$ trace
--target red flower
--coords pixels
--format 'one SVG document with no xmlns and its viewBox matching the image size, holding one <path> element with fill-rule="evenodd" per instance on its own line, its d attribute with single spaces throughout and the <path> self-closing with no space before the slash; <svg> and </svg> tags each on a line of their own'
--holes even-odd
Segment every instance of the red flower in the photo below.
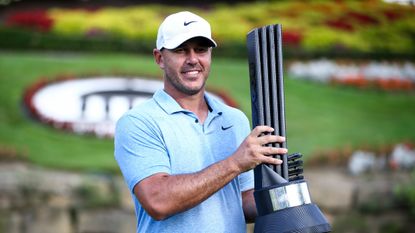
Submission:
<svg viewBox="0 0 415 233">
<path fill-rule="evenodd" d="M 348 31 L 352 31 L 354 30 L 353 26 L 350 22 L 345 20 L 341 18 L 340 19 L 328 20 L 326 21 L 326 25 L 328 25 L 330 27 L 335 28 L 341 30 Z"/>
<path fill-rule="evenodd" d="M 301 43 L 303 37 L 302 37 L 301 33 L 294 31 L 285 31 L 282 33 L 282 37 L 284 44 L 297 46 L 298 45 Z"/>
<path fill-rule="evenodd" d="M 6 17 L 5 24 L 8 26 L 17 27 L 21 27 L 25 28 L 32 29 L 44 32 L 48 32 L 51 28 L 53 25 L 53 20 L 52 18 L 48 16 L 47 12 L 43 10 L 34 10 L 32 11 L 22 11 L 14 13 Z"/>
<path fill-rule="evenodd" d="M 391 10 L 385 10 L 383 13 L 383 14 L 388 20 L 392 22 L 397 20 L 401 18 L 402 18 L 402 14 L 399 14 L 401 13 L 395 10 L 389 9 Z"/>
<path fill-rule="evenodd" d="M 332 19 L 326 21 L 326 25 L 330 27 L 346 31 L 354 31 L 354 25 L 378 25 L 379 23 L 378 19 L 374 18 L 374 17 L 357 12 L 355 12 L 351 11 L 346 13 L 338 18 Z"/>
<path fill-rule="evenodd" d="M 368 15 L 363 14 L 358 12 L 349 12 L 344 16 L 344 20 L 345 19 L 351 20 L 360 25 L 375 25 L 379 24 L 379 21 L 375 18 Z"/>
</svg>

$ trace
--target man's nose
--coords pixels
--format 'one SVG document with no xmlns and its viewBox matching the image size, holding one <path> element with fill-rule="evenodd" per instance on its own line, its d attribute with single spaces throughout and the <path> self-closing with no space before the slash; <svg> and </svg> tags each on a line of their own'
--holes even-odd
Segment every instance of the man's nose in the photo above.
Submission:
<svg viewBox="0 0 415 233">
<path fill-rule="evenodd" d="M 189 49 L 188 54 L 187 52 L 187 57 L 186 62 L 189 64 L 195 64 L 199 61 L 198 60 L 197 54 L 194 49 Z"/>
</svg>

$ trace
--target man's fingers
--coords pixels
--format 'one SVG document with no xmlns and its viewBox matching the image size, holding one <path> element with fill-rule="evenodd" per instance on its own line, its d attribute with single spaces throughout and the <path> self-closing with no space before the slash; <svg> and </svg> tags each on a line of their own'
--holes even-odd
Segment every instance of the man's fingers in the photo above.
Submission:
<svg viewBox="0 0 415 233">
<path fill-rule="evenodd" d="M 260 145 L 264 145 L 272 143 L 281 143 L 285 141 L 285 137 L 273 135 L 265 135 L 258 137 L 258 138 Z"/>
<path fill-rule="evenodd" d="M 263 125 L 259 126 L 256 126 L 253 130 L 252 132 L 253 136 L 258 137 L 259 137 L 265 133 L 270 133 L 274 131 L 275 130 L 271 127 Z"/>
<path fill-rule="evenodd" d="M 262 162 L 266 164 L 270 164 L 279 165 L 283 163 L 283 161 L 282 160 L 270 157 L 265 157 L 264 161 Z"/>
<path fill-rule="evenodd" d="M 262 146 L 261 154 L 266 155 L 272 155 L 281 154 L 285 154 L 289 151 L 285 148 L 281 148 L 271 147 L 264 146 L 263 148 Z"/>
<path fill-rule="evenodd" d="M 243 144 L 243 150 L 241 150 L 242 154 L 248 155 L 246 163 L 251 169 L 253 164 L 255 166 L 262 163 L 267 164 L 280 165 L 283 161 L 272 156 L 277 155 L 281 155 L 289 153 L 286 148 L 282 148 L 270 146 L 275 143 L 281 143 L 285 141 L 285 137 L 273 135 L 274 129 L 268 126 L 262 125 L 254 128 L 251 133 L 246 139 Z"/>
</svg>

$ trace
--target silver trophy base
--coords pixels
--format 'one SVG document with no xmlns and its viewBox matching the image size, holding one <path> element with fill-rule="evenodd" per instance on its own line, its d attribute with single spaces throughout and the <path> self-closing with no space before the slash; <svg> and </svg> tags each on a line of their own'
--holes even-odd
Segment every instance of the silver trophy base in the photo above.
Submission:
<svg viewBox="0 0 415 233">
<path fill-rule="evenodd" d="M 258 212 L 258 216 L 256 219 L 255 224 L 254 233 L 312 233 L 329 232 L 331 231 L 331 227 L 321 211 L 311 200 L 306 182 L 302 179 L 301 181 L 289 182 L 281 184 L 277 186 L 256 190 L 254 194 Z"/>
</svg>

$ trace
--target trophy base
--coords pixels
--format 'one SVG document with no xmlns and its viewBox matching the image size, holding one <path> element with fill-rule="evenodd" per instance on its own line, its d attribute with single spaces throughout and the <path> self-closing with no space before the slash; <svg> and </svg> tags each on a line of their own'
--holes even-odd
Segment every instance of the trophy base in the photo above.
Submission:
<svg viewBox="0 0 415 233">
<path fill-rule="evenodd" d="M 254 233 L 318 233 L 329 232 L 331 231 L 331 227 L 322 213 L 318 207 L 314 204 L 308 204 L 284 209 L 265 215 L 257 217 L 255 222 Z"/>
</svg>

